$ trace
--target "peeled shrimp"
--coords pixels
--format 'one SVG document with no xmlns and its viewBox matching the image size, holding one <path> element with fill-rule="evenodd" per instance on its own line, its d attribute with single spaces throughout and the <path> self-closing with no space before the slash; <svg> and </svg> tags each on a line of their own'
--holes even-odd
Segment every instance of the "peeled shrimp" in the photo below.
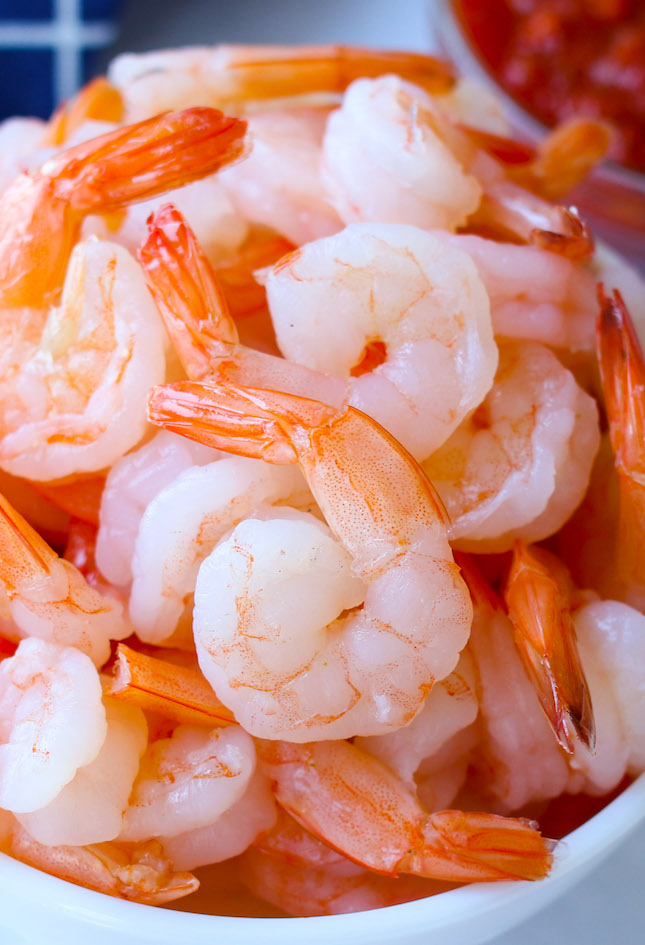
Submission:
<svg viewBox="0 0 645 945">
<path fill-rule="evenodd" d="M 188 468 L 161 490 L 148 505 L 141 519 L 132 560 L 133 583 L 131 588 L 129 613 L 138 636 L 147 643 L 161 643 L 171 635 L 190 606 L 200 565 L 217 544 L 242 519 L 252 514 L 256 507 L 279 503 L 299 506 L 314 503 L 299 470 L 291 467 L 272 467 L 260 461 L 236 457 L 227 457 L 214 463 Z"/>
<path fill-rule="evenodd" d="M 135 707 L 122 704 L 113 699 L 104 699 L 108 732 L 96 758 L 78 769 L 74 777 L 49 804 L 31 813 L 16 815 L 19 821 L 36 841 L 49 845 L 83 846 L 115 839 L 121 831 L 124 813 L 147 741 L 147 725 L 142 711 Z"/>
<path fill-rule="evenodd" d="M 406 52 L 375 51 L 343 46 L 315 46 L 294 48 L 286 46 L 218 46 L 165 50 L 139 55 L 120 55 L 111 64 L 108 76 L 124 97 L 129 120 L 138 120 L 168 109 L 200 104 L 236 110 L 258 107 L 263 102 L 295 97 L 324 98 L 333 102 L 352 80 L 362 75 L 375 75 L 395 71 L 433 91 L 446 91 L 454 85 L 454 78 L 451 66 L 432 57 Z"/>
<path fill-rule="evenodd" d="M 255 768 L 255 751 L 252 739 L 239 725 L 210 730 L 188 726 L 178 726 L 169 739 L 161 739 L 151 743 L 142 760 L 125 815 L 119 840 L 133 842 L 155 837 L 172 836 L 211 824 L 242 797 Z"/>
<path fill-rule="evenodd" d="M 500 364 L 494 385 L 484 401 L 423 466 L 445 504 L 452 523 L 451 538 L 459 547 L 480 551 L 508 550 L 518 536 L 529 542 L 543 539 L 561 527 L 583 498 L 600 440 L 596 405 L 550 351 L 537 343 L 507 342 L 500 345 Z"/>
<path fill-rule="evenodd" d="M 105 710 L 101 700 L 101 688 L 98 673 L 87 656 L 72 647 L 63 647 L 45 640 L 30 639 L 21 641 L 15 655 L 0 662 L 0 807 L 15 812 L 35 811 L 49 804 L 74 777 L 77 769 L 92 762 L 101 749 L 107 731 Z"/>
<path fill-rule="evenodd" d="M 299 463 L 330 529 L 310 515 L 293 511 L 241 523 L 201 565 L 195 593 L 194 633 L 202 672 L 245 729 L 256 736 L 300 741 L 382 733 L 400 727 L 416 715 L 433 683 L 450 673 L 467 638 L 471 615 L 469 597 L 452 560 L 443 513 L 431 487 L 409 455 L 371 419 L 350 407 L 340 412 L 317 402 L 274 392 L 184 382 L 152 392 L 150 410 L 152 421 L 212 445 L 279 463 Z"/>
<path fill-rule="evenodd" d="M 218 457 L 217 451 L 165 431 L 159 431 L 154 437 L 137 449 L 120 458 L 109 472 L 101 498 L 100 521 L 96 544 L 96 560 L 99 569 L 106 579 L 116 585 L 128 585 L 132 579 L 132 561 L 138 529 L 145 509 L 155 496 L 181 473 L 192 466 L 210 464 Z"/>
<path fill-rule="evenodd" d="M 89 585 L 80 571 L 69 562 L 59 557 L 4 498 L 0 495 L 0 587 L 6 596 L 8 612 L 13 622 L 12 637 L 38 637 L 64 645 L 71 645 L 88 654 L 99 667 L 108 659 L 111 640 L 117 640 L 129 635 L 131 629 L 124 617 L 121 603 L 115 598 L 105 596 Z"/>
<path fill-rule="evenodd" d="M 52 479 L 109 465 L 141 438 L 145 428 L 145 391 L 164 374 L 163 332 L 135 261 L 122 248 L 90 239 L 74 247 L 83 217 L 94 210 L 106 211 L 195 178 L 240 155 L 244 124 L 213 111 L 193 109 L 181 114 L 154 119 L 142 125 L 119 130 L 51 158 L 37 174 L 22 174 L 0 199 L 0 327 L 3 332 L 0 447 L 0 465 L 9 472 L 35 479 Z M 60 306 L 54 303 L 62 287 Z"/>
</svg>

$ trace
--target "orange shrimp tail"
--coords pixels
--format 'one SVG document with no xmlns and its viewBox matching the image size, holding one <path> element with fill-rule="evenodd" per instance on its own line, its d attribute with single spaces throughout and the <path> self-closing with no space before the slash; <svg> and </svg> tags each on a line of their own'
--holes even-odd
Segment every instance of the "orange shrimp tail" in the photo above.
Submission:
<svg viewBox="0 0 645 945">
<path fill-rule="evenodd" d="M 269 769 L 277 802 L 307 830 L 354 862 L 373 871 L 393 875 L 408 873 L 450 882 L 465 882 L 516 879 L 536 879 L 547 875 L 551 864 L 551 843 L 543 839 L 534 827 L 524 821 L 482 813 L 448 811 L 427 815 L 407 788 L 380 762 L 346 742 L 324 742 L 296 745 L 277 742 L 261 750 Z"/>
<path fill-rule="evenodd" d="M 50 567 L 59 557 L 40 536 L 1 494 L 0 496 L 0 583 L 10 598 L 17 594 L 24 594 L 30 584 L 35 588 L 49 575 Z"/>
<path fill-rule="evenodd" d="M 514 632 L 515 643 L 526 670 L 534 685 L 541 705 L 560 745 L 569 753 L 574 750 L 570 732 L 571 724 L 583 743 L 592 749 L 595 742 L 595 728 L 590 694 L 578 652 L 574 625 L 571 616 L 567 590 L 552 567 L 549 554 L 527 546 L 522 541 L 517 541 L 504 595 Z"/>
<path fill-rule="evenodd" d="M 600 285 L 599 294 L 601 308 L 597 328 L 597 347 L 604 397 L 609 423 L 611 441 L 619 484 L 619 517 L 615 561 L 617 580 L 622 595 L 636 606 L 645 607 L 645 556 L 643 549 L 645 542 L 645 360 L 631 317 L 619 292 L 615 290 L 612 298 L 607 296 Z"/>
<path fill-rule="evenodd" d="M 120 123 L 124 116 L 124 104 L 120 91 L 103 76 L 98 76 L 85 85 L 71 101 L 63 103 L 50 119 L 41 145 L 58 147 L 65 143 L 71 136 L 85 121 L 95 120 Z"/>
<path fill-rule="evenodd" d="M 574 118 L 560 124 L 549 133 L 538 146 L 538 153 L 528 166 L 520 167 L 511 171 L 511 177 L 518 183 L 547 200 L 559 200 L 585 179 L 595 165 L 605 157 L 611 143 L 611 129 L 607 124 L 593 119 L 583 118 Z"/>
<path fill-rule="evenodd" d="M 421 848 L 407 855 L 399 866 L 404 871 L 451 881 L 539 880 L 548 875 L 552 862 L 552 842 L 542 837 L 536 824 L 519 818 L 509 818 L 482 812 L 447 810 L 430 814 L 422 824 L 423 844 Z"/>
<path fill-rule="evenodd" d="M 447 92 L 455 84 L 455 72 L 450 64 L 435 57 L 406 52 L 369 50 L 364 48 L 339 46 L 285 47 L 273 51 L 264 47 L 232 47 L 225 69 L 232 77 L 232 97 L 236 99 L 267 99 L 321 92 L 343 92 L 351 82 L 360 77 L 376 77 L 383 74 L 395 73 L 433 93 Z"/>
<path fill-rule="evenodd" d="M 106 213 L 201 178 L 242 157 L 245 151 L 246 122 L 230 117 L 215 109 L 204 107 L 195 107 L 158 116 L 133 125 L 127 126 L 74 147 L 49 160 L 42 168 L 42 173 L 56 181 L 58 193 L 68 199 L 72 208 L 79 214 Z"/>
<path fill-rule="evenodd" d="M 153 388 L 149 396 L 148 411 L 151 422 L 192 439 L 229 452 L 278 464 L 297 463 L 297 454 L 293 444 L 293 427 L 301 426 L 305 422 L 315 428 L 337 416 L 337 410 L 326 405 L 294 395 L 260 389 L 186 381 Z"/>
<path fill-rule="evenodd" d="M 76 518 L 95 526 L 99 526 L 99 516 L 102 493 L 105 485 L 105 475 L 99 475 L 68 482 L 44 482 L 32 481 L 33 488 L 58 508 Z"/>
<path fill-rule="evenodd" d="M 226 344 L 237 343 L 238 335 L 221 287 L 210 264 L 192 231 L 179 211 L 171 205 L 166 205 L 148 219 L 148 235 L 138 253 L 148 286 L 154 298 L 172 341 L 189 377 L 197 380 L 209 375 L 213 356 L 226 355 Z"/>
<path fill-rule="evenodd" d="M 580 217 L 576 207 L 555 207 L 554 211 L 559 214 L 560 220 L 556 222 L 556 229 L 542 229 L 538 227 L 531 231 L 529 238 L 530 243 L 548 251 L 564 256 L 573 261 L 583 261 L 587 259 L 593 254 L 595 246 L 593 237 L 588 227 Z"/>
</svg>

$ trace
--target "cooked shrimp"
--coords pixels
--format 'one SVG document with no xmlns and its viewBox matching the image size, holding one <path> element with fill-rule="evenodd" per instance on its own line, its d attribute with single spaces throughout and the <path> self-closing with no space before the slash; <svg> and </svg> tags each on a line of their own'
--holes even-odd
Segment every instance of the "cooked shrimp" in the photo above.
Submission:
<svg viewBox="0 0 645 945">
<path fill-rule="evenodd" d="M 327 119 L 327 113 L 319 109 L 298 109 L 250 116 L 248 126 L 253 146 L 247 160 L 223 172 L 220 179 L 231 195 L 238 209 L 247 221 L 270 227 L 298 245 L 337 232 L 344 225 L 334 209 L 321 179 L 320 170 L 323 136 Z"/>
<path fill-rule="evenodd" d="M 128 585 L 132 579 L 132 562 L 138 529 L 146 507 L 162 489 L 188 468 L 213 462 L 219 454 L 213 449 L 161 430 L 150 440 L 136 450 L 125 455 L 116 462 L 108 474 L 101 501 L 99 524 L 96 543 L 96 560 L 98 568 L 107 580 L 118 586 Z"/>
<path fill-rule="evenodd" d="M 480 403 L 492 383 L 497 361 L 486 294 L 469 259 L 433 236 L 412 227 L 389 224 L 352 225 L 333 237 L 310 243 L 276 265 L 267 278 L 267 295 L 278 342 L 288 362 L 241 347 L 219 286 L 192 233 L 173 208 L 167 208 L 150 222 L 151 232 L 140 254 L 148 282 L 190 376 L 227 380 L 312 397 L 339 406 L 346 402 L 375 418 L 418 458 L 425 458 L 450 435 L 467 413 Z"/>
<path fill-rule="evenodd" d="M 266 507 L 276 503 L 299 507 L 314 503 L 299 470 L 292 467 L 272 467 L 260 461 L 236 457 L 227 457 L 207 465 L 189 467 L 161 490 L 148 505 L 141 519 L 132 560 L 133 580 L 130 597 L 129 613 L 137 635 L 147 643 L 160 643 L 170 637 L 180 623 L 191 623 L 192 596 L 201 563 L 238 522 L 251 515 L 258 506 Z"/>
<path fill-rule="evenodd" d="M 645 556 L 643 550 L 645 531 L 645 360 L 632 322 L 619 292 L 615 291 L 613 298 L 605 297 L 601 290 L 601 309 L 598 325 L 598 355 L 618 479 L 619 497 L 619 513 L 613 561 L 610 566 L 619 596 L 640 609 L 645 609 Z"/>
<path fill-rule="evenodd" d="M 470 602 L 448 546 L 443 511 L 432 488 L 410 456 L 371 419 L 350 407 L 343 411 L 288 394 L 185 382 L 153 391 L 150 409 L 153 422 L 228 450 L 282 464 L 299 463 L 329 527 L 304 512 L 275 510 L 262 520 L 245 520 L 213 551 L 200 568 L 195 594 L 194 632 L 202 672 L 245 729 L 256 736 L 301 741 L 383 733 L 400 727 L 415 716 L 434 682 L 452 671 L 467 639 L 471 615 Z"/>
<path fill-rule="evenodd" d="M 207 826 L 197 828 L 163 839 L 164 850 L 177 870 L 193 870 L 200 866 L 221 862 L 241 854 L 262 834 L 274 826 L 277 812 L 269 782 L 265 775 L 257 769 L 251 777 L 245 790 L 241 797 Z"/>
<path fill-rule="evenodd" d="M 255 751 L 252 739 L 240 726 L 230 726 L 209 730 L 188 726 L 178 726 L 169 739 L 160 739 L 150 744 L 143 758 L 130 798 L 120 836 L 121 841 L 141 841 L 153 837 L 169 837 L 212 824 L 243 796 L 255 768 Z"/>
<path fill-rule="evenodd" d="M 508 550 L 516 538 L 538 541 L 558 530 L 583 499 L 600 439 L 596 402 L 579 387 L 573 376 L 546 347 L 530 342 L 508 342 L 500 345 L 500 364 L 493 388 L 475 412 L 461 424 L 449 440 L 422 465 L 442 498 L 452 522 L 451 538 L 462 548 L 480 551 Z"/>
<path fill-rule="evenodd" d="M 73 846 L 51 846 L 38 843 L 19 824 L 13 829 L 8 847 L 12 856 L 45 872 L 65 880 L 105 894 L 151 905 L 160 905 L 195 892 L 199 887 L 199 881 L 190 873 L 174 872 L 159 842 L 155 840 L 134 846 L 123 847 L 111 842 L 83 847 Z"/>
<path fill-rule="evenodd" d="M 0 661 L 0 808 L 20 813 L 35 811 L 48 805 L 73 778 L 79 768 L 92 762 L 98 754 L 105 739 L 107 730 L 105 709 L 101 700 L 101 687 L 98 673 L 87 656 L 72 647 L 64 647 L 45 640 L 29 639 L 21 641 L 14 656 Z"/>
<path fill-rule="evenodd" d="M 0 495 L 0 586 L 8 603 L 8 611 L 14 623 L 14 632 L 17 637 L 40 637 L 58 644 L 71 645 L 86 653 L 99 667 L 108 659 L 111 640 L 121 639 L 131 633 L 131 628 L 124 616 L 122 606 L 116 598 L 105 596 L 89 585 L 79 570 L 69 562 L 59 557 L 4 498 Z"/>
<path fill-rule="evenodd" d="M 83 846 L 115 839 L 121 831 L 125 811 L 142 756 L 147 744 L 147 726 L 142 710 L 108 698 L 104 701 L 107 723 L 107 734 L 98 755 L 90 763 L 78 768 L 74 777 L 49 804 L 31 813 L 17 815 L 17 819 L 36 841 L 49 845 Z"/>
<path fill-rule="evenodd" d="M 343 221 L 347 223 L 374 221 L 411 224 L 426 229 L 435 227 L 451 231 L 463 224 L 479 205 L 483 190 L 471 167 L 478 154 L 474 145 L 451 124 L 432 96 L 396 75 L 387 75 L 376 79 L 358 79 L 346 91 L 340 109 L 330 116 L 323 144 L 323 180 Z"/>
<path fill-rule="evenodd" d="M 240 861 L 240 879 L 253 893 L 293 916 L 333 915 L 379 908 L 432 895 L 451 887 L 447 883 L 409 876 L 389 877 L 376 874 L 352 862 L 311 835 L 282 810 L 275 826 L 257 840 Z"/>
<path fill-rule="evenodd" d="M 109 78 L 123 95 L 130 121 L 145 118 L 164 110 L 201 104 L 240 110 L 276 100 L 323 95 L 332 102 L 356 77 L 396 72 L 432 91 L 446 91 L 454 84 L 453 70 L 449 64 L 428 56 L 405 52 L 378 51 L 341 46 L 217 46 L 165 50 L 139 55 L 128 54 L 117 57 L 110 66 Z"/>
<path fill-rule="evenodd" d="M 470 255 L 489 296 L 492 322 L 495 334 L 503 337 L 537 341 L 547 345 L 574 351 L 592 351 L 594 343 L 594 314 L 596 310 L 596 281 L 592 273 L 577 263 L 539 247 L 499 242 L 473 235 L 436 234 Z"/>
<path fill-rule="evenodd" d="M 195 178 L 240 155 L 244 124 L 209 110 L 192 110 L 123 129 L 70 150 L 48 161 L 38 175 L 23 174 L 0 199 L 0 302 L 5 343 L 2 358 L 0 464 L 9 472 L 35 479 L 54 479 L 107 466 L 138 441 L 145 430 L 144 392 L 164 374 L 163 332 L 136 263 L 122 248 L 90 239 L 74 247 L 83 217 L 89 212 L 114 208 Z M 48 308 L 62 288 L 61 305 Z"/>
<path fill-rule="evenodd" d="M 272 779 L 277 802 L 314 834 L 358 864 L 385 874 L 409 873 L 449 881 L 480 881 L 541 878 L 549 872 L 551 861 L 550 846 L 530 823 L 483 813 L 452 811 L 427 813 L 402 784 L 386 767 L 347 742 L 336 741 L 298 745 L 276 742 L 263 747 L 263 755 Z"/>
</svg>

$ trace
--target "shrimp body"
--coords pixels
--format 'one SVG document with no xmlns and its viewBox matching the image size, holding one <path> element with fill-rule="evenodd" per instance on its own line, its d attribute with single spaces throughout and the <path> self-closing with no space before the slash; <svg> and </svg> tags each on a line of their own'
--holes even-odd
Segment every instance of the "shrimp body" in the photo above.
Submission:
<svg viewBox="0 0 645 945">
<path fill-rule="evenodd" d="M 578 386 L 572 374 L 544 346 L 527 342 L 500 343 L 500 364 L 494 385 L 482 404 L 422 466 L 437 488 L 452 521 L 451 537 L 460 547 L 480 551 L 500 551 L 509 549 L 517 537 L 536 542 L 558 530 L 583 499 L 600 439 L 596 402 Z"/>
<path fill-rule="evenodd" d="M 236 457 L 227 457 L 214 463 L 188 468 L 156 495 L 144 512 L 138 532 L 132 561 L 133 581 L 130 598 L 130 616 L 139 637 L 149 643 L 161 642 L 172 634 L 191 600 L 201 562 L 241 519 L 250 515 L 257 506 L 280 502 L 298 505 L 313 501 L 298 469 L 291 467 L 272 467 L 260 461 Z"/>
<path fill-rule="evenodd" d="M 375 418 L 419 459 L 429 456 L 483 398 L 491 386 L 497 363 L 497 350 L 493 340 L 487 296 L 473 266 L 463 253 L 450 251 L 445 242 L 414 227 L 395 224 L 356 224 L 329 238 L 310 243 L 276 265 L 267 278 L 267 296 L 278 343 L 285 357 L 316 371 L 348 379 L 344 401 Z M 361 367 L 367 351 L 377 343 L 386 348 L 383 362 L 371 370 Z"/>
<path fill-rule="evenodd" d="M 0 807 L 17 812 L 35 811 L 49 804 L 75 775 L 77 769 L 92 762 L 101 749 L 107 731 L 105 710 L 101 700 L 101 688 L 98 673 L 87 656 L 72 647 L 63 647 L 45 640 L 30 639 L 21 641 L 15 655 L 0 662 Z"/>
<path fill-rule="evenodd" d="M 454 128 L 428 93 L 393 74 L 373 79 L 358 79 L 346 90 L 340 109 L 330 116 L 323 145 L 324 162 L 323 179 L 344 223 L 375 221 L 410 224 L 427 229 L 435 227 L 451 231 L 463 224 L 479 205 L 483 186 L 469 170 L 476 151 Z"/>
<path fill-rule="evenodd" d="M 169 739 L 160 739 L 150 744 L 144 756 L 133 788 L 120 837 L 121 841 L 134 842 L 154 837 L 172 836 L 211 824 L 242 797 L 255 768 L 255 750 L 251 737 L 238 726 L 210 730 L 180 725 Z"/>
<path fill-rule="evenodd" d="M 350 407 L 341 411 L 296 396 L 267 391 L 184 382 L 152 392 L 151 419 L 171 429 L 224 448 L 280 463 L 298 462 L 330 530 L 315 518 L 294 511 L 262 521 L 245 520 L 201 565 L 195 595 L 194 633 L 202 672 L 242 725 L 255 736 L 301 741 L 383 733 L 400 727 L 416 715 L 433 683 L 450 673 L 467 638 L 471 615 L 470 602 L 449 550 L 443 513 L 432 488 L 410 456 L 374 421 Z M 295 599 L 309 602 L 294 608 Z"/>
<path fill-rule="evenodd" d="M 136 707 L 125 705 L 113 699 L 104 699 L 107 724 L 107 734 L 96 759 L 78 769 L 74 777 L 49 804 L 31 813 L 17 815 L 19 821 L 37 842 L 53 846 L 58 845 L 83 846 L 115 839 L 120 832 L 129 797 L 147 741 L 147 725 L 142 711 Z"/>
<path fill-rule="evenodd" d="M 130 585 L 132 578 L 132 561 L 138 529 L 146 507 L 159 492 L 185 470 L 194 466 L 213 462 L 218 456 L 217 451 L 162 430 L 146 443 L 118 460 L 108 474 L 102 495 L 96 544 L 96 557 L 98 568 L 107 580 L 116 585 Z"/>
</svg>

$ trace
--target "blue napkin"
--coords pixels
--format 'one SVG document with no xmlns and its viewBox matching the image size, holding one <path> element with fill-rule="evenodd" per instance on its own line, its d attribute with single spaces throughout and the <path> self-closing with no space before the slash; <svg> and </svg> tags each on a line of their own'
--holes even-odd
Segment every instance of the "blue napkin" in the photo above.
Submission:
<svg viewBox="0 0 645 945">
<path fill-rule="evenodd" d="M 115 22 L 122 0 L 0 0 L 0 119 L 15 115 L 26 115 L 47 118 L 59 102 L 72 96 L 81 85 L 94 75 L 100 51 L 114 41 L 116 30 Z"/>
</svg>

